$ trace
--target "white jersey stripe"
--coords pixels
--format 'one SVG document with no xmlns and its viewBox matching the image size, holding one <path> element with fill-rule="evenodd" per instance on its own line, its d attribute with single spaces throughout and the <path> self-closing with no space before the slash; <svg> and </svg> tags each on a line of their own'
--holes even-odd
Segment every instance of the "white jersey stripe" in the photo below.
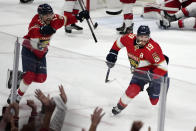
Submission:
<svg viewBox="0 0 196 131">
<path fill-rule="evenodd" d="M 116 42 L 117 45 L 120 49 L 124 47 L 124 46 L 121 42 L 121 40 L 120 42 L 121 37 L 119 37 Z"/>
</svg>

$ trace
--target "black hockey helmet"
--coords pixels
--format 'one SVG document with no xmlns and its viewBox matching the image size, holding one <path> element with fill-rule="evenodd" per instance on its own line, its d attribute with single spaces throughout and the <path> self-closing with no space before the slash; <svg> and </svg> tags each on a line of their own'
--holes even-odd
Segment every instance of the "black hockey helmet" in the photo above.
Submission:
<svg viewBox="0 0 196 131">
<path fill-rule="evenodd" d="M 50 5 L 45 3 L 46 4 L 43 4 L 39 5 L 37 11 L 39 15 L 53 14 L 53 10 L 51 6 Z"/>
<path fill-rule="evenodd" d="M 145 25 L 141 25 L 138 29 L 137 31 L 137 35 L 148 35 L 149 36 L 150 35 L 150 31 L 149 27 Z"/>
</svg>

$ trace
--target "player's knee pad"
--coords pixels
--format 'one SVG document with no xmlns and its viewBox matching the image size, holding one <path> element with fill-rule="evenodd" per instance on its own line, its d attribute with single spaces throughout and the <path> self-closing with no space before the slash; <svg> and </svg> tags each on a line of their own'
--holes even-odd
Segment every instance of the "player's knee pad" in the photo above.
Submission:
<svg viewBox="0 0 196 131">
<path fill-rule="evenodd" d="M 134 98 L 137 94 L 138 96 L 138 94 L 141 90 L 140 86 L 136 84 L 130 84 L 128 88 L 125 93 L 126 93 L 127 96 L 131 98 Z"/>
<path fill-rule="evenodd" d="M 159 99 L 160 98 L 150 98 L 150 101 L 152 105 L 156 105 L 158 103 Z"/>
<path fill-rule="evenodd" d="M 45 74 L 36 74 L 36 77 L 34 81 L 40 83 L 46 82 L 45 81 L 47 77 L 47 75 Z"/>
<path fill-rule="evenodd" d="M 35 78 L 35 73 L 33 72 L 27 71 L 23 76 L 24 83 L 28 85 L 30 85 L 33 81 Z"/>
</svg>

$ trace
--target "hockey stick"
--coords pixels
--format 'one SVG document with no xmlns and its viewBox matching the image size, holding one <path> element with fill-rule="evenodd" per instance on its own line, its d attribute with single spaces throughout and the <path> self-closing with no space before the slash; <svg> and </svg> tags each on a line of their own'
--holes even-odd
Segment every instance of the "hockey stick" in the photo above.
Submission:
<svg viewBox="0 0 196 131">
<path fill-rule="evenodd" d="M 118 10 L 120 11 L 106 11 L 107 14 L 112 15 L 117 15 L 121 14 L 122 10 Z"/>
<path fill-rule="evenodd" d="M 86 19 L 87 22 L 90 29 L 92 35 L 95 41 L 96 44 L 97 40 L 97 39 L 94 33 L 92 28 L 88 19 Z M 81 0 L 78 0 L 81 8 L 83 12 L 85 9 L 82 4 Z"/>
<path fill-rule="evenodd" d="M 110 69 L 108 66 L 107 75 L 106 73 L 105 83 L 109 82 L 111 80 L 108 79 L 109 77 L 111 67 Z"/>
<path fill-rule="evenodd" d="M 90 18 L 90 21 L 94 28 L 95 30 L 97 28 L 98 24 L 96 21 L 94 25 L 93 22 L 90 16 L 89 20 Z M 81 0 L 84 8 L 86 9 L 85 5 L 83 0 Z"/>
</svg>

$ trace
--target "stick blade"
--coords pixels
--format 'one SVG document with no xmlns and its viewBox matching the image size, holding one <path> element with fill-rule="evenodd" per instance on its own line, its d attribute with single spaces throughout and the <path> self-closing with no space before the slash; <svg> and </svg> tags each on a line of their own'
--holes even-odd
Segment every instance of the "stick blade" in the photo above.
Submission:
<svg viewBox="0 0 196 131">
<path fill-rule="evenodd" d="M 107 14 L 112 15 L 117 15 L 121 14 L 122 10 L 118 10 L 120 11 L 106 11 Z"/>
</svg>

